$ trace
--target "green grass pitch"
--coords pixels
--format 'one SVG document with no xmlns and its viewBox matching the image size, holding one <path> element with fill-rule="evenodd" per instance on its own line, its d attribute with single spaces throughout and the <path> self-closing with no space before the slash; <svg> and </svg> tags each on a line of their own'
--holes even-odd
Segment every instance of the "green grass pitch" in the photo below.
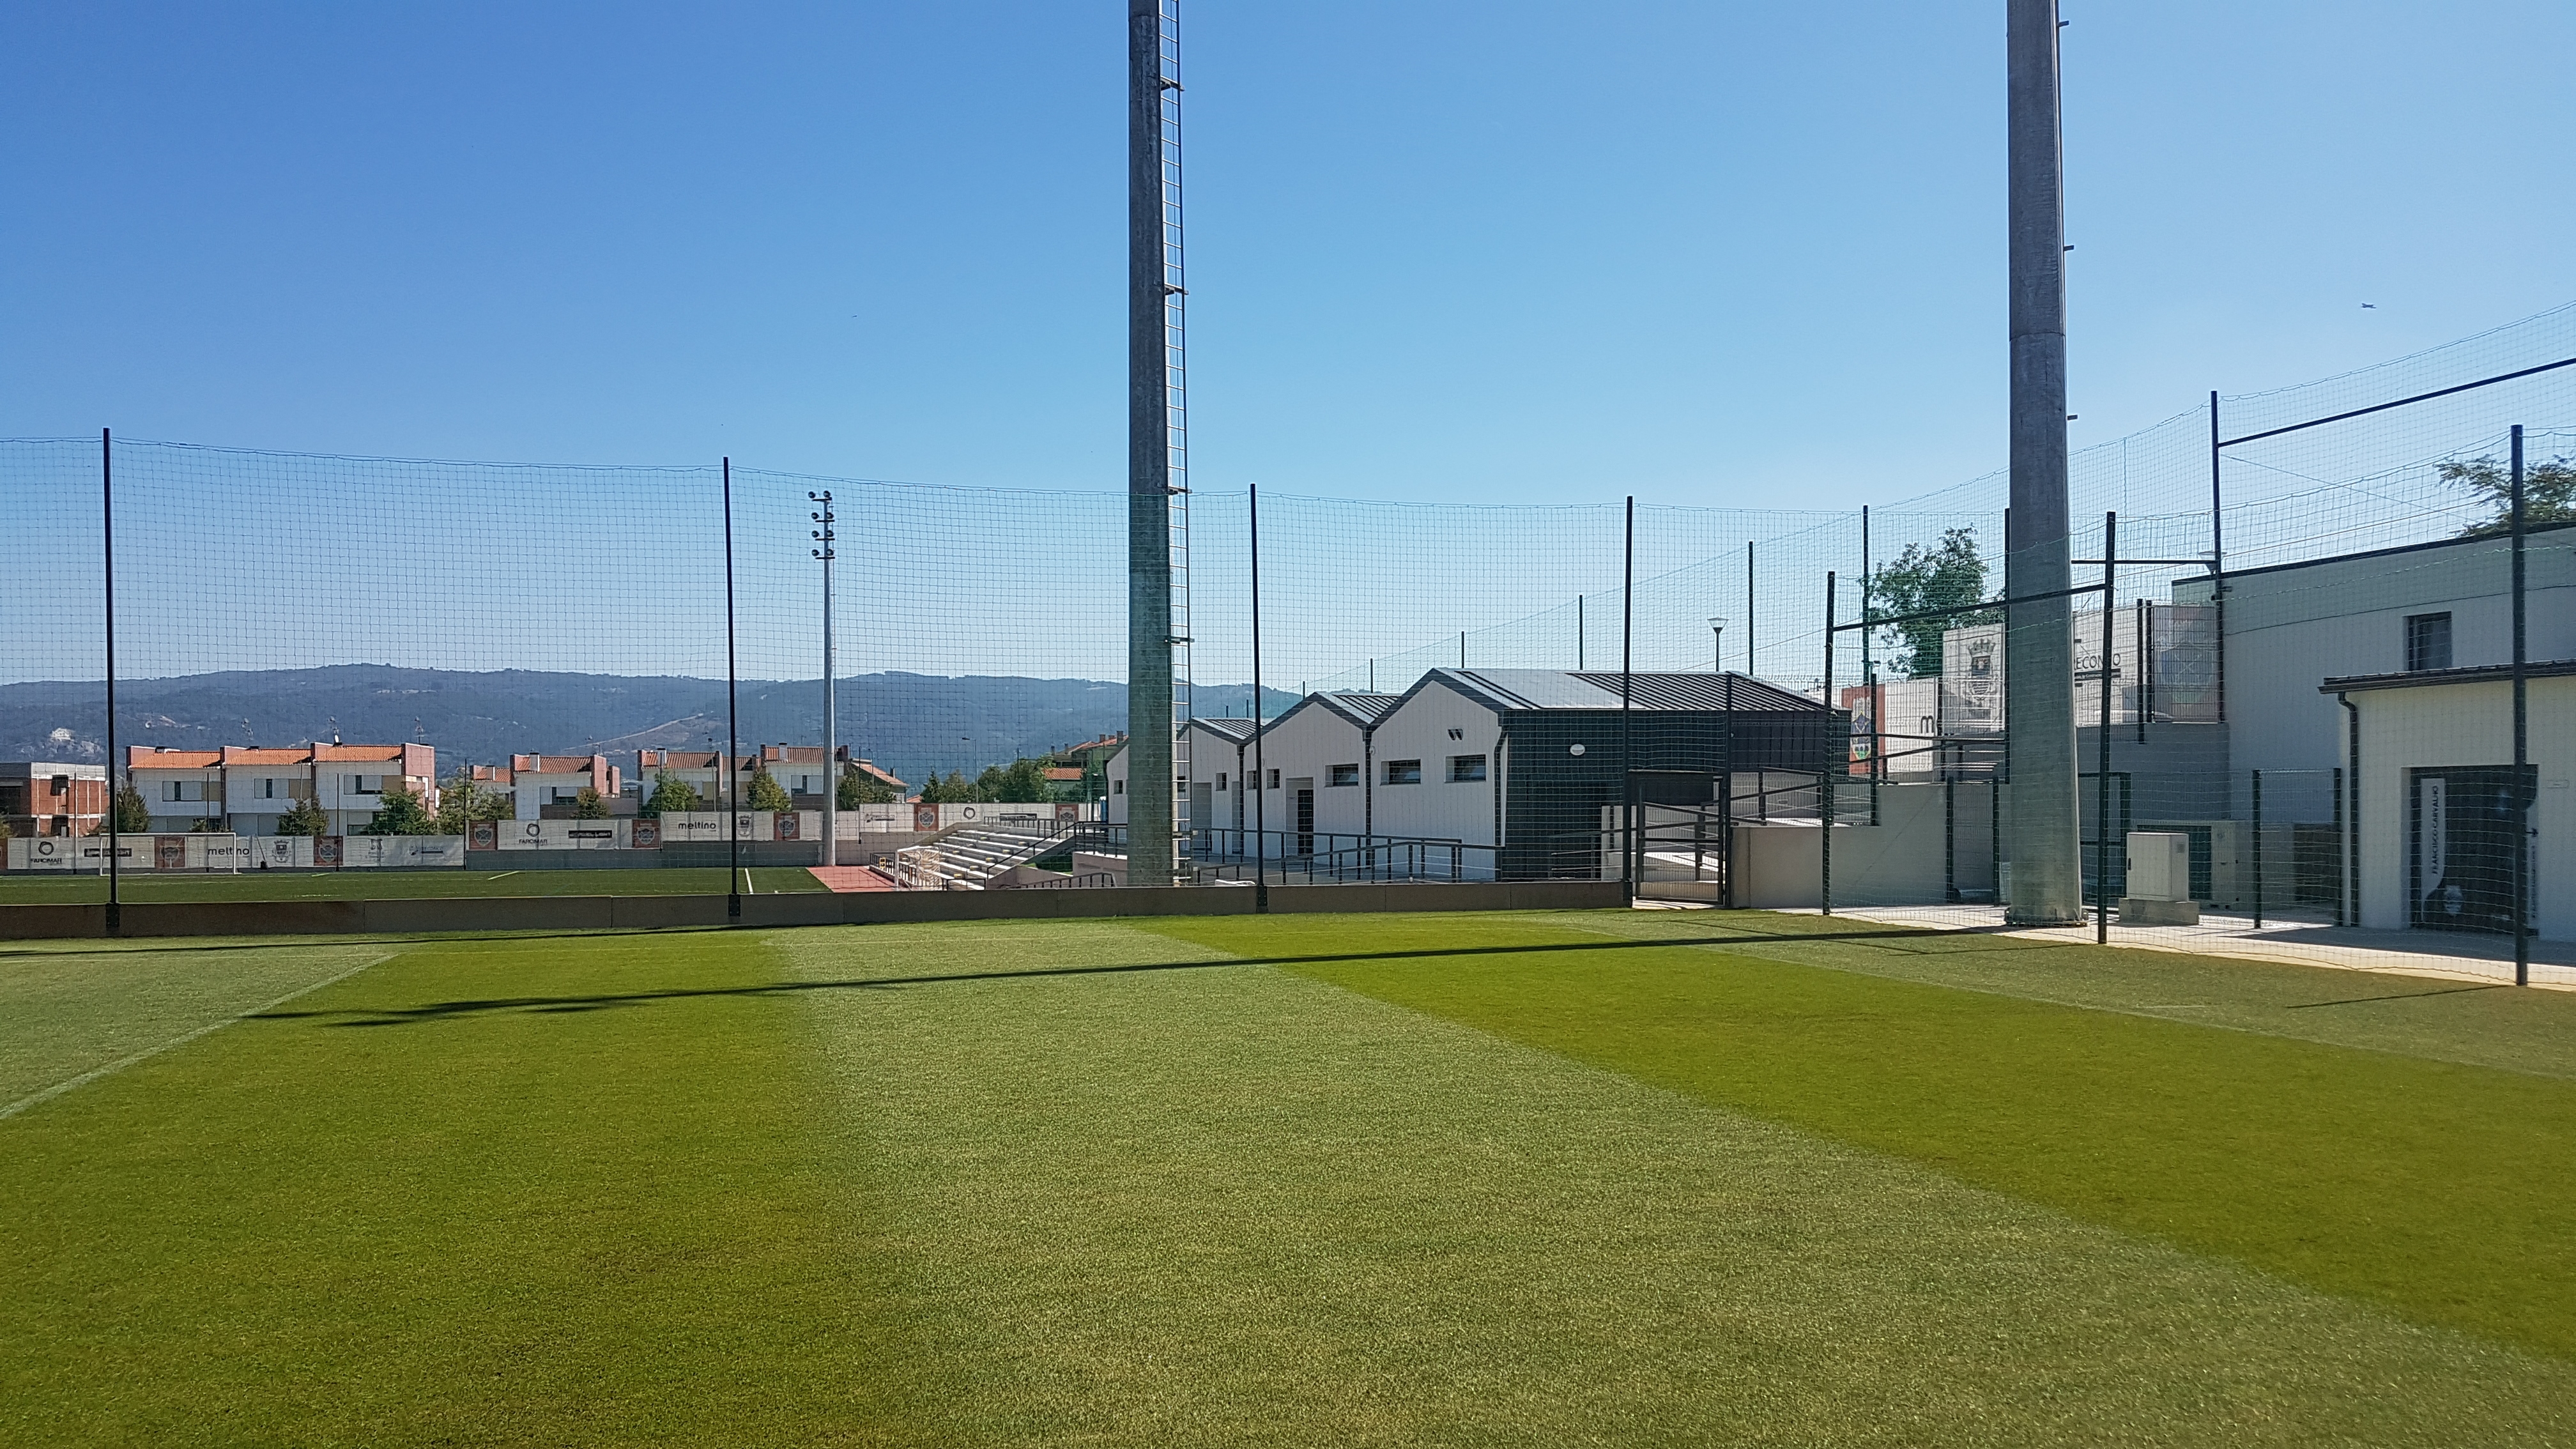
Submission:
<svg viewBox="0 0 2576 1449">
<path fill-rule="evenodd" d="M 497 871 L 453 869 L 169 874 L 139 873 L 121 878 L 118 897 L 128 903 L 706 894 L 726 894 L 728 871 L 720 867 L 604 870 L 550 869 Z M 0 879 L 0 904 L 97 904 L 106 901 L 107 883 L 99 876 L 20 874 Z M 751 889 L 759 893 L 802 893 L 827 889 L 803 868 L 753 868 L 746 871 Z"/>
<path fill-rule="evenodd" d="M 1615 913 L 958 924 L 439 941 L 0 943 L 0 1444 L 115 1444 L 2553 1444 L 2576 1438 L 2576 996 L 1744 913 Z"/>
</svg>

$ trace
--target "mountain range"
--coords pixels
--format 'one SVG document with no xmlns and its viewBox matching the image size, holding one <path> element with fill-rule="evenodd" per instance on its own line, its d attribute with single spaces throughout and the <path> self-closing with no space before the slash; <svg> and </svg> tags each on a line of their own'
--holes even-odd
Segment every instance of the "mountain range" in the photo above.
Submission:
<svg viewBox="0 0 2576 1449">
<path fill-rule="evenodd" d="M 119 743 L 205 750 L 226 744 L 276 746 L 339 738 L 351 743 L 425 742 L 438 749 L 442 774 L 464 762 L 493 763 L 515 753 L 628 755 L 641 748 L 721 749 L 728 732 L 725 681 L 682 676 L 640 677 L 533 671 L 466 672 L 358 664 L 119 681 Z M 916 785 L 930 770 L 968 772 L 1123 730 L 1127 716 L 1125 684 L 1094 680 L 880 673 L 842 678 L 837 690 L 842 742 Z M 0 684 L 0 759 L 93 762 L 104 760 L 103 686 L 97 681 Z M 744 681 L 737 688 L 742 743 L 821 743 L 820 681 Z M 1201 685 L 1207 700 L 1248 701 L 1249 685 Z M 1296 701 L 1293 693 L 1272 689 L 1263 692 L 1273 714 Z"/>
</svg>

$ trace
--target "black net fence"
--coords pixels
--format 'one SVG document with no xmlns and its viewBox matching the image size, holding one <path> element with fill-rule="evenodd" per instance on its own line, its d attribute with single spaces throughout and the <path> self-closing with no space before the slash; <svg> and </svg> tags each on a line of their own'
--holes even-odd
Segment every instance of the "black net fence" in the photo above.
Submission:
<svg viewBox="0 0 2576 1449">
<path fill-rule="evenodd" d="M 2576 930 L 2567 785 L 2576 674 L 2576 367 L 2576 309 L 2294 390 L 2224 398 L 2072 458 L 2068 589 L 2014 583 L 2001 473 L 1872 510 L 1640 507 L 1598 486 L 1551 507 L 1364 501 L 1194 484 L 1175 570 L 1175 883 L 1613 879 L 1647 902 L 1807 911 L 2318 959 L 2343 949 L 2530 956 L 2545 977 Z M 0 816 L 11 835 L 0 899 L 137 901 L 215 891 L 457 893 L 585 888 L 603 892 L 1088 889 L 1128 884 L 1126 763 L 1130 505 L 1125 493 L 964 488 L 708 465 L 603 468 L 338 457 L 89 438 L 0 440 L 0 524 L 16 545 L 0 586 Z M 2055 683 L 2011 691 L 2013 660 Z"/>
</svg>

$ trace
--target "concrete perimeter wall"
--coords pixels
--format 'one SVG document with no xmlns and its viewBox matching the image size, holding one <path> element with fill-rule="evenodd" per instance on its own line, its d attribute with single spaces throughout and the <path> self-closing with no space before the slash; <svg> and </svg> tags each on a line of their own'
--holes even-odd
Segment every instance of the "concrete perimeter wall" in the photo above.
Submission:
<svg viewBox="0 0 2576 1449">
<path fill-rule="evenodd" d="M 776 927 L 958 920 L 1253 914 L 1256 893 L 1248 887 L 1150 887 L 959 892 L 869 892 L 751 895 L 742 898 L 743 916 L 730 920 L 723 895 L 126 904 L 119 937 L 151 937 L 652 929 L 713 926 Z M 1621 882 L 1560 881 L 1556 882 L 1273 886 L 1269 891 L 1272 913 L 1608 909 L 1624 905 Z M 0 905 L 0 939 L 105 937 L 107 933 L 104 905 Z"/>
</svg>

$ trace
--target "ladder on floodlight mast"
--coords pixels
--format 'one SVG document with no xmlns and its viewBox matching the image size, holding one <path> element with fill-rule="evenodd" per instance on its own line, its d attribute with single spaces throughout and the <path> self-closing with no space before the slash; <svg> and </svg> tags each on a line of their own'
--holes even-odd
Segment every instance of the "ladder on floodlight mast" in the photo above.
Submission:
<svg viewBox="0 0 2576 1449">
<path fill-rule="evenodd" d="M 1165 414 L 1169 503 L 1171 688 L 1174 737 L 1170 786 L 1176 855 L 1187 817 L 1191 768 L 1187 728 L 1192 716 L 1188 450 L 1186 403 L 1186 293 L 1183 260 L 1183 227 L 1179 0 L 1159 0 L 1161 234 L 1164 290 L 1163 323 L 1166 365 Z"/>
</svg>

